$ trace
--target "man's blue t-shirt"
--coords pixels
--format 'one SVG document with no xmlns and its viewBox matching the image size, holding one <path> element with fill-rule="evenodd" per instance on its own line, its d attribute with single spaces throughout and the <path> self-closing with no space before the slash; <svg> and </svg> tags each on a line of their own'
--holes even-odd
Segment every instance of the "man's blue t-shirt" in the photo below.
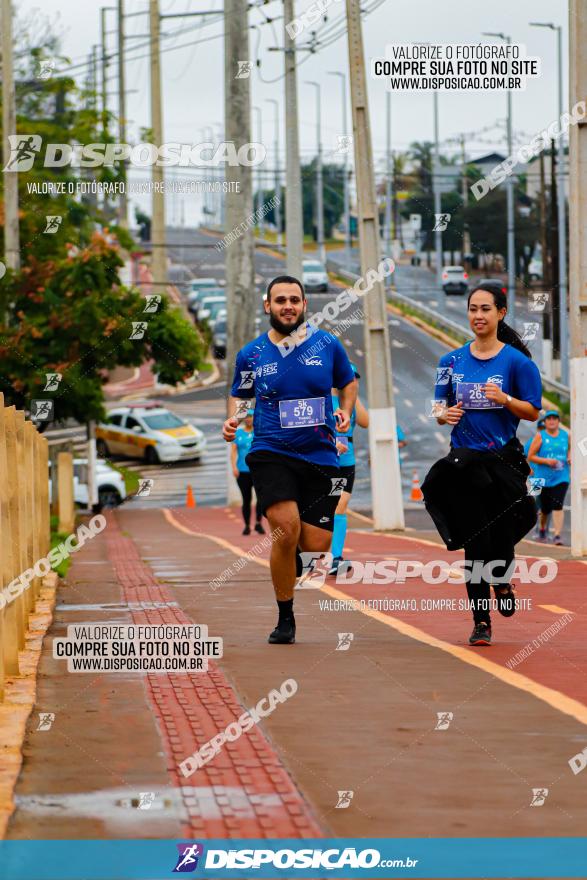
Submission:
<svg viewBox="0 0 587 880">
<path fill-rule="evenodd" d="M 354 380 L 354 373 L 344 347 L 334 335 L 311 327 L 308 336 L 284 357 L 281 348 L 270 341 L 267 331 L 242 349 L 237 355 L 231 393 L 233 397 L 245 399 L 256 398 L 254 414 L 254 437 L 251 452 L 266 450 L 290 456 L 321 465 L 338 466 L 335 442 L 335 423 L 331 395 L 331 388 L 343 388 Z"/>
<path fill-rule="evenodd" d="M 504 392 L 517 399 L 529 402 L 537 408 L 541 407 L 542 384 L 539 371 L 535 363 L 516 348 L 506 343 L 499 353 L 488 359 L 481 359 L 470 353 L 470 342 L 462 347 L 442 356 L 437 369 L 435 388 L 435 400 L 445 400 L 449 408 L 462 399 L 464 414 L 458 424 L 453 427 L 451 434 L 451 446 L 485 450 L 500 448 L 514 437 L 520 420 L 504 407 L 496 405 L 486 398 L 482 390 L 482 384 L 492 382 L 500 386 Z"/>
<path fill-rule="evenodd" d="M 241 473 L 249 472 L 249 468 L 246 463 L 246 456 L 249 452 L 254 438 L 254 430 L 248 431 L 241 426 L 237 429 L 234 440 L 237 450 L 237 455 L 236 468 Z"/>
</svg>

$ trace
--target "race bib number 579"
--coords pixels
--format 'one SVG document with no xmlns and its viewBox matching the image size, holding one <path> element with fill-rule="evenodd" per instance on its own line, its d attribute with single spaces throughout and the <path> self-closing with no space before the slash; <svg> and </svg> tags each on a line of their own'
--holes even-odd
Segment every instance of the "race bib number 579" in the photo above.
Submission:
<svg viewBox="0 0 587 880">
<path fill-rule="evenodd" d="M 279 402 L 280 422 L 282 428 L 296 428 L 320 425 L 325 424 L 325 398 L 324 397 L 314 398 L 290 400 L 283 400 Z"/>
</svg>

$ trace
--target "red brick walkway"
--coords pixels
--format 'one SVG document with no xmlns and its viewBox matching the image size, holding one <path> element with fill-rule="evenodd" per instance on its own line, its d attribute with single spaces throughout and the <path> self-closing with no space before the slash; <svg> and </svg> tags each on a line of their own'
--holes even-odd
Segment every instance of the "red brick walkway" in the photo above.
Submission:
<svg viewBox="0 0 587 880">
<path fill-rule="evenodd" d="M 271 745 L 257 726 L 235 741 L 226 743 L 213 762 L 199 769 L 187 780 L 177 766 L 243 713 L 244 709 L 226 678 L 216 665 L 209 661 L 208 671 L 195 674 L 148 674 L 145 678 L 148 698 L 159 725 L 167 759 L 167 769 L 174 784 L 179 788 L 189 819 L 183 829 L 184 835 L 209 838 L 290 838 L 323 836 L 321 830 Z M 151 570 L 141 559 L 133 541 L 123 535 L 115 516 L 110 516 L 105 534 L 110 556 L 125 602 L 172 603 L 173 597 L 167 588 L 158 583 Z M 133 611 L 133 623 L 153 625 L 193 623 L 179 607 L 163 607 L 155 610 Z"/>
</svg>

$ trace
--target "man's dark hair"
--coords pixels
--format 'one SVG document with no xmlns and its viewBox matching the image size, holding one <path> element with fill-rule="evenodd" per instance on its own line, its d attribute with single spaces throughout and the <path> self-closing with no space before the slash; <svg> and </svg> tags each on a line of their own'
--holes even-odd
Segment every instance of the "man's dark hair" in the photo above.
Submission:
<svg viewBox="0 0 587 880">
<path fill-rule="evenodd" d="M 276 285 L 282 283 L 295 284 L 299 286 L 302 296 L 305 300 L 305 293 L 303 285 L 298 279 L 292 276 L 288 275 L 281 275 L 274 278 L 269 284 L 267 290 L 267 301 L 270 301 L 270 296 L 272 288 Z"/>
</svg>

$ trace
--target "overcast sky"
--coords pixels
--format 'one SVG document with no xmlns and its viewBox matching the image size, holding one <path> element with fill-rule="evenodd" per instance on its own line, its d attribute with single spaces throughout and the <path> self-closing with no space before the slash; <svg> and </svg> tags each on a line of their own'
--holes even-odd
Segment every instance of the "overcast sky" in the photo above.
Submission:
<svg viewBox="0 0 587 880">
<path fill-rule="evenodd" d="M 483 41 L 482 31 L 502 31 L 526 46 L 529 55 L 541 57 L 542 76 L 527 83 L 526 91 L 513 94 L 513 129 L 524 141 L 557 117 L 556 34 L 551 30 L 529 27 L 529 21 L 550 21 L 564 26 L 564 101 L 568 103 L 568 3 L 564 0 L 412 0 L 388 0 L 363 19 L 366 59 L 385 56 L 385 44 L 396 42 L 469 43 Z M 195 30 L 201 19 L 164 20 L 161 31 L 176 34 L 162 40 L 162 59 L 165 141 L 199 142 L 203 139 L 202 127 L 223 123 L 223 21 Z M 342 133 L 340 81 L 327 71 L 348 72 L 348 52 L 345 34 L 333 44 L 313 54 L 301 53 L 298 80 L 300 112 L 300 139 L 303 158 L 309 159 L 316 149 L 315 90 L 304 81 L 315 80 L 322 85 L 322 136 L 326 159 Z M 263 139 L 272 162 L 274 107 L 265 100 L 273 97 L 279 101 L 281 150 L 283 156 L 283 53 L 269 51 L 269 47 L 282 44 L 283 20 L 267 26 L 259 10 L 250 12 L 250 22 L 260 26 L 250 31 L 250 58 L 261 58 L 261 67 L 252 74 L 252 99 L 263 111 Z M 18 0 L 19 15 L 39 8 L 63 34 L 63 51 L 78 64 L 99 40 L 99 5 L 92 0 Z M 479 132 L 505 116 L 506 97 L 503 93 L 440 93 L 440 141 L 462 134 Z M 392 96 L 392 149 L 406 149 L 413 140 L 433 139 L 432 95 L 428 93 L 399 93 Z M 127 63 L 128 113 L 131 135 L 138 136 L 138 128 L 149 125 L 149 61 L 145 57 Z M 368 80 L 373 144 L 376 159 L 381 163 L 385 147 L 385 89 L 382 80 Z M 467 152 L 472 158 L 495 149 L 503 151 L 503 129 L 496 129 L 467 139 Z M 222 10 L 221 0 L 161 0 L 161 13 L 177 13 L 189 10 Z M 144 35 L 148 29 L 148 15 L 128 18 L 128 34 Z M 344 2 L 334 0 L 328 11 L 327 27 L 344 18 Z M 148 0 L 126 0 L 126 12 L 148 10 Z M 282 2 L 275 0 L 263 8 L 266 16 L 282 16 Z M 130 38 L 128 55 L 146 55 L 147 48 L 132 52 L 131 47 L 145 41 Z M 297 0 L 296 16 L 311 5 L 307 0 Z M 111 31 L 115 24 L 115 14 L 107 13 Z M 115 33 L 109 35 L 111 49 L 115 49 Z M 197 40 L 202 42 L 182 48 L 172 49 Z M 110 80 L 110 89 L 116 89 L 115 79 Z M 253 140 L 257 139 L 256 116 Z"/>
</svg>

